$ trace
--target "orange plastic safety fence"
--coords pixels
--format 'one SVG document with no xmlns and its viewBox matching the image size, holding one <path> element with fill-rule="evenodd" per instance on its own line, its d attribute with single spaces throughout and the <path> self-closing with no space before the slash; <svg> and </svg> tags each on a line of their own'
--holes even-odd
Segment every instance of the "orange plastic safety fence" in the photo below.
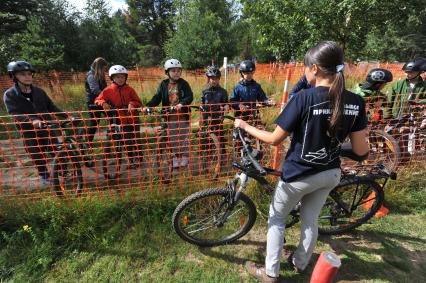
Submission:
<svg viewBox="0 0 426 283">
<path fill-rule="evenodd" d="M 238 154 L 239 145 L 232 147 L 232 121 L 221 118 L 223 110 L 201 112 L 198 105 L 193 106 L 190 117 L 163 109 L 156 108 L 149 112 L 135 114 L 101 110 L 91 111 L 100 119 L 88 119 L 85 111 L 65 113 L 65 118 L 61 115 L 54 115 L 36 130 L 30 122 L 18 122 L 8 117 L 1 117 L 0 188 L 0 198 L 16 198 L 37 199 L 54 196 L 69 198 L 90 196 L 103 197 L 113 200 L 121 200 L 137 198 L 149 198 L 160 194 L 165 195 L 185 194 L 204 187 L 221 185 L 237 171 L 232 168 L 233 154 Z M 395 167 L 424 166 L 425 150 L 426 118 L 423 108 L 412 108 L 406 120 L 383 120 L 370 128 L 369 141 L 371 145 L 369 163 L 382 161 Z M 259 127 L 272 130 L 274 120 L 279 113 L 280 106 L 257 109 L 245 116 Z M 273 147 L 251 139 L 253 147 L 263 151 L 262 163 L 271 167 L 274 153 Z M 122 124 L 120 119 L 129 115 L 136 115 L 138 123 L 130 124 Z M 290 142 L 285 141 L 278 152 L 281 160 Z M 88 138 L 89 129 L 97 129 L 92 142 Z M 383 131 L 385 127 L 395 127 L 392 133 L 387 134 Z M 46 174 L 46 178 L 42 180 L 39 175 Z"/>
<path fill-rule="evenodd" d="M 214 107 L 203 113 L 196 104 L 189 116 L 158 108 L 148 113 L 132 113 L 100 110 L 68 112 L 63 115 L 54 115 L 36 130 L 30 122 L 17 122 L 18 117 L 0 116 L 0 199 L 16 199 L 35 200 L 50 197 L 58 197 L 65 199 L 79 197 L 93 197 L 109 201 L 150 198 L 160 195 L 174 196 L 207 187 L 220 186 L 237 171 L 232 166 L 234 151 L 238 157 L 238 146 L 232 146 L 233 121 L 221 119 L 222 110 L 213 111 Z M 391 113 L 390 105 L 369 104 L 370 128 L 369 136 L 370 152 L 369 163 L 381 162 L 394 169 L 400 171 L 415 167 L 419 173 L 425 166 L 426 122 L 425 107 L 417 101 L 407 101 L 407 95 L 395 97 L 395 103 L 404 100 L 397 116 L 404 117 L 400 119 L 386 119 L 380 112 Z M 288 69 L 292 70 L 291 82 L 296 82 L 303 72 L 303 66 L 299 64 L 259 64 L 256 75 L 258 80 L 270 79 L 282 84 Z M 280 111 L 281 105 L 260 109 L 250 113 L 251 122 L 266 129 L 273 130 L 274 122 Z M 36 77 L 35 84 L 43 84 L 40 79 L 58 88 L 65 80 L 78 84 L 84 83 L 84 73 L 50 73 Z M 254 146 L 264 152 L 262 160 L 263 165 L 273 166 L 273 159 L 280 164 L 290 141 L 285 141 L 276 151 L 273 147 L 251 139 Z M 159 68 L 139 69 L 130 72 L 129 79 L 143 84 L 148 80 L 159 81 L 165 73 Z M 361 64 L 357 66 L 348 65 L 344 73 L 362 77 L 371 68 L 371 64 L 363 68 Z M 122 124 L 124 115 L 138 117 L 134 124 Z M 401 65 L 378 65 L 392 70 L 394 75 L 399 74 Z M 200 72 L 185 75 L 205 76 Z M 0 86 L 4 87 L 4 80 L 0 79 Z"/>
</svg>

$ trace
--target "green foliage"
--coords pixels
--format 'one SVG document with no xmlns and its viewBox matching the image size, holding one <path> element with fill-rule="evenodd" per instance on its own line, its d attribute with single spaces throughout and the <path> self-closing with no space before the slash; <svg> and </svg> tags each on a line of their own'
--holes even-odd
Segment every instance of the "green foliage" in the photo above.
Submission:
<svg viewBox="0 0 426 283">
<path fill-rule="evenodd" d="M 21 35 L 19 35 L 21 46 L 21 58 L 30 62 L 38 69 L 50 70 L 61 66 L 63 59 L 63 45 L 56 42 L 54 38 L 48 37 L 40 21 L 38 18 L 32 17 L 27 26 L 28 30 Z"/>
<path fill-rule="evenodd" d="M 33 0 L 19 1 L 21 0 L 4 0 L 0 2 L 0 38 L 8 36 L 11 34 L 22 31 L 25 27 L 26 23 L 33 11 L 37 10 L 40 6 L 41 1 Z"/>
<path fill-rule="evenodd" d="M 95 57 L 103 56 L 111 63 L 118 63 L 131 67 L 137 64 L 143 66 L 160 65 L 168 57 L 177 57 L 189 68 L 200 68 L 214 61 L 218 65 L 226 55 L 232 63 L 255 56 L 259 62 L 267 62 L 278 59 L 285 61 L 301 60 L 307 49 L 322 40 L 333 40 L 339 42 L 345 50 L 346 60 L 404 61 L 416 56 L 422 56 L 426 46 L 426 7 L 423 0 L 402 1 L 332 0 L 321 1 L 299 0 L 221 0 L 217 1 L 199 0 L 126 0 L 128 10 L 120 10 L 112 14 L 107 0 L 87 1 L 84 14 L 78 11 L 66 0 L 45 0 L 33 1 L 2 0 L 0 4 L 0 73 L 10 60 L 25 58 L 38 65 L 41 69 L 86 70 Z"/>
<path fill-rule="evenodd" d="M 143 66 L 150 66 L 159 65 L 163 59 L 165 55 L 163 48 L 165 43 L 169 37 L 169 33 L 173 30 L 172 18 L 174 13 L 173 1 L 169 0 L 127 0 L 126 2 L 129 7 L 126 17 L 126 24 L 127 28 L 140 46 L 139 57 L 139 64 Z"/>
<path fill-rule="evenodd" d="M 94 1 L 88 1 L 85 9 L 86 13 L 86 17 L 81 24 L 81 37 L 84 38 L 85 46 L 84 52 L 85 50 L 84 58 L 88 66 L 95 57 L 103 57 L 113 64 L 119 64 L 127 66 L 131 66 L 136 60 L 137 48 L 135 40 L 125 29 L 122 20 L 122 16 L 121 12 L 117 12 L 113 17 L 109 17 L 110 10 L 105 0 L 98 0 Z"/>
<path fill-rule="evenodd" d="M 390 26 L 395 28 L 399 31 L 403 30 L 406 23 L 411 21 L 424 28 L 424 22 L 423 17 L 425 6 L 418 3 L 408 3 L 404 1 L 376 1 L 354 0 L 341 1 L 331 0 L 326 1 L 292 0 L 275 0 L 255 1 L 245 0 L 244 5 L 244 15 L 250 19 L 252 26 L 259 30 L 259 36 L 257 40 L 273 54 L 279 58 L 286 61 L 294 57 L 300 60 L 308 48 L 322 40 L 333 40 L 339 42 L 345 50 L 347 59 L 356 59 L 360 57 L 370 59 L 367 55 L 382 59 L 379 52 L 374 52 L 375 48 L 365 46 L 368 38 L 370 46 L 376 43 L 381 47 L 381 51 L 393 46 L 379 44 L 383 42 L 389 42 L 393 40 L 391 31 L 386 37 L 386 32 Z M 415 45 L 398 45 L 399 49 L 391 53 L 398 59 L 405 52 L 416 52 L 425 47 L 424 36 L 413 35 Z M 403 40 L 403 34 L 397 33 L 399 40 Z M 424 10 L 418 14 L 419 7 Z M 413 32 L 408 32 L 407 36 Z"/>
<path fill-rule="evenodd" d="M 233 21 L 233 16 L 231 12 L 232 3 L 225 0 L 218 1 L 196 0 L 191 1 L 177 1 L 178 12 L 175 18 L 176 27 L 176 31 L 166 45 L 166 52 L 168 57 L 177 58 L 182 61 L 186 68 L 199 68 L 211 64 L 212 61 L 218 64 L 225 55 L 231 57 L 236 53 L 235 46 L 235 38 L 232 27 Z"/>
</svg>

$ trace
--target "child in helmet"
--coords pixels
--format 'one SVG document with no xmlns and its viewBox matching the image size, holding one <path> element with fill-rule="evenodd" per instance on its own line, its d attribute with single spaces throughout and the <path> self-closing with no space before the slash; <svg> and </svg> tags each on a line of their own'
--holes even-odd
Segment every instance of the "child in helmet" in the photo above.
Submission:
<svg viewBox="0 0 426 283">
<path fill-rule="evenodd" d="M 392 73 L 388 70 L 381 68 L 374 68 L 369 71 L 366 78 L 365 83 L 357 85 L 353 92 L 363 97 L 366 103 L 366 107 L 367 115 L 372 126 L 378 126 L 383 122 L 383 118 L 388 118 L 389 114 L 387 113 L 386 96 L 381 91 L 387 83 L 392 81 L 393 77 Z"/>
<path fill-rule="evenodd" d="M 3 97 L 5 105 L 9 114 L 13 116 L 17 128 L 20 132 L 23 138 L 25 148 L 34 162 L 39 175 L 41 185 L 47 185 L 51 184 L 50 177 L 46 161 L 48 157 L 46 152 L 53 150 L 51 146 L 52 142 L 47 130 L 42 129 L 42 122 L 48 120 L 52 120 L 52 112 L 55 116 L 64 117 L 68 117 L 63 111 L 54 104 L 44 90 L 33 85 L 33 75 L 36 71 L 31 64 L 25 61 L 9 62 L 7 68 L 9 76 L 13 79 L 14 85 L 5 92 Z"/>
<path fill-rule="evenodd" d="M 117 122 L 123 125 L 124 136 L 123 136 L 126 149 L 129 158 L 133 160 L 129 162 L 129 168 L 134 169 L 139 166 L 142 158 L 142 150 L 138 144 L 138 153 L 136 154 L 135 140 L 139 135 L 139 130 L 140 126 L 138 117 L 136 116 L 137 112 L 137 108 L 142 106 L 141 101 L 133 88 L 126 84 L 128 73 L 127 69 L 120 65 L 114 65 L 109 70 L 109 77 L 113 83 L 104 89 L 95 100 L 95 104 L 101 106 L 105 110 L 111 110 L 112 107 L 117 109 L 118 117 Z M 139 162 L 134 162 L 134 158 L 137 155 Z"/>
<path fill-rule="evenodd" d="M 226 156 L 224 135 L 223 130 L 223 119 L 221 119 L 222 113 L 225 110 L 229 110 L 228 101 L 228 95 L 226 90 L 220 86 L 219 81 L 220 83 L 221 74 L 220 70 L 214 65 L 208 67 L 206 74 L 207 79 L 207 83 L 202 92 L 201 98 L 201 102 L 206 112 L 204 112 L 202 116 L 204 125 L 209 118 L 211 118 L 211 122 L 210 126 L 213 126 L 217 128 L 217 132 L 216 133 L 219 138 L 220 144 L 220 158 L 222 165 Z"/>
<path fill-rule="evenodd" d="M 408 161 L 410 154 L 408 151 L 408 146 L 410 131 L 410 127 L 415 127 L 416 121 L 421 115 L 422 109 L 426 104 L 426 82 L 422 79 L 421 75 L 426 69 L 426 59 L 422 58 L 417 58 L 404 64 L 402 69 L 406 74 L 406 79 L 400 80 L 394 83 L 390 95 L 390 103 L 391 118 L 385 130 L 389 130 L 392 126 L 391 123 L 399 123 L 401 122 L 406 123 L 398 129 L 399 133 L 395 133 L 395 138 L 400 139 L 403 161 Z M 407 115 L 413 117 L 410 119 L 400 119 Z"/>
<path fill-rule="evenodd" d="M 392 113 L 393 118 L 397 119 L 405 114 L 410 114 L 410 105 L 415 104 L 426 104 L 426 82 L 422 79 L 421 75 L 426 69 L 426 59 L 422 58 L 418 58 L 405 63 L 402 69 L 406 74 L 406 79 L 397 81 L 393 84 L 392 89 L 390 95 L 390 105 Z"/>
<path fill-rule="evenodd" d="M 240 63 L 239 71 L 242 78 L 235 86 L 231 94 L 230 99 L 232 106 L 236 111 L 236 116 L 244 120 L 256 120 L 255 118 L 256 112 L 255 108 L 256 102 L 261 102 L 268 105 L 276 105 L 272 100 L 267 98 L 260 84 L 257 83 L 253 78 L 255 71 L 255 63 L 250 60 L 245 60 Z"/>
<path fill-rule="evenodd" d="M 167 115 L 167 120 L 168 132 L 173 153 L 174 153 L 173 163 L 173 167 L 183 167 L 188 165 L 188 142 L 190 126 L 190 112 L 189 108 L 184 106 L 192 104 L 193 98 L 193 93 L 190 86 L 187 81 L 181 78 L 182 72 L 182 65 L 180 61 L 176 59 L 170 59 L 166 61 L 164 66 L 165 72 L 168 78 L 161 82 L 155 94 L 142 110 L 146 111 L 148 107 L 153 107 L 157 106 L 161 103 L 163 107 L 168 107 L 174 109 L 178 113 L 171 115 Z"/>
</svg>

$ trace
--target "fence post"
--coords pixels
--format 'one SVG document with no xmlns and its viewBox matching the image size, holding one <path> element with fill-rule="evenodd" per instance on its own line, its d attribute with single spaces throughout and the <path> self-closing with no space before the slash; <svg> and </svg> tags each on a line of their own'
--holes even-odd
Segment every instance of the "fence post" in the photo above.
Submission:
<svg viewBox="0 0 426 283">
<path fill-rule="evenodd" d="M 292 68 L 290 67 L 288 67 L 285 80 L 282 98 L 280 102 L 280 113 L 283 111 L 284 107 L 288 100 L 288 94 L 291 76 L 292 72 Z M 279 162 L 279 155 L 278 146 L 275 146 L 273 150 L 273 167 L 274 169 L 278 169 L 280 165 Z"/>
<path fill-rule="evenodd" d="M 228 88 L 227 87 L 227 57 L 224 57 L 223 65 L 224 71 L 224 89 Z"/>
<path fill-rule="evenodd" d="M 142 78 L 141 78 L 138 64 L 136 64 L 136 69 L 138 82 L 140 86 L 142 92 L 143 88 L 142 83 Z"/>
<path fill-rule="evenodd" d="M 67 98 L 64 93 L 60 82 L 58 73 L 54 69 L 53 73 L 55 80 L 55 85 L 58 91 L 62 96 L 62 97 L 64 100 L 64 102 L 67 102 Z"/>
</svg>

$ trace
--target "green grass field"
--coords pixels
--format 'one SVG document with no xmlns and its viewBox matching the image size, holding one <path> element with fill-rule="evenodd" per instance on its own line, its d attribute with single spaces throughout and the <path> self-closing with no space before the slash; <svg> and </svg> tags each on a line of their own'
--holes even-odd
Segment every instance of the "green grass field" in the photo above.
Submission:
<svg viewBox="0 0 426 283">
<path fill-rule="evenodd" d="M 244 261 L 249 260 L 263 262 L 265 251 L 266 217 L 259 217 L 253 230 L 235 244 L 220 247 L 199 249 L 182 241 L 174 232 L 171 225 L 171 216 L 179 200 L 163 199 L 121 203 L 100 203 L 95 199 L 72 201 L 65 203 L 55 199 L 32 204 L 1 203 L 0 211 L 0 280 L 8 282 L 180 282 L 254 282 L 244 269 Z M 337 277 L 337 282 L 426 282 L 426 182 L 402 176 L 386 188 L 386 204 L 392 213 L 380 219 L 373 219 L 353 233 L 337 237 L 321 237 L 306 273 L 299 275 L 290 270 L 283 256 L 281 274 L 290 282 L 307 282 L 319 253 L 323 251 L 335 251 L 343 261 Z M 298 227 L 287 230 L 287 248 L 294 249 L 298 239 Z M 262 200 L 259 207 L 266 207 L 268 200 Z"/>
</svg>

